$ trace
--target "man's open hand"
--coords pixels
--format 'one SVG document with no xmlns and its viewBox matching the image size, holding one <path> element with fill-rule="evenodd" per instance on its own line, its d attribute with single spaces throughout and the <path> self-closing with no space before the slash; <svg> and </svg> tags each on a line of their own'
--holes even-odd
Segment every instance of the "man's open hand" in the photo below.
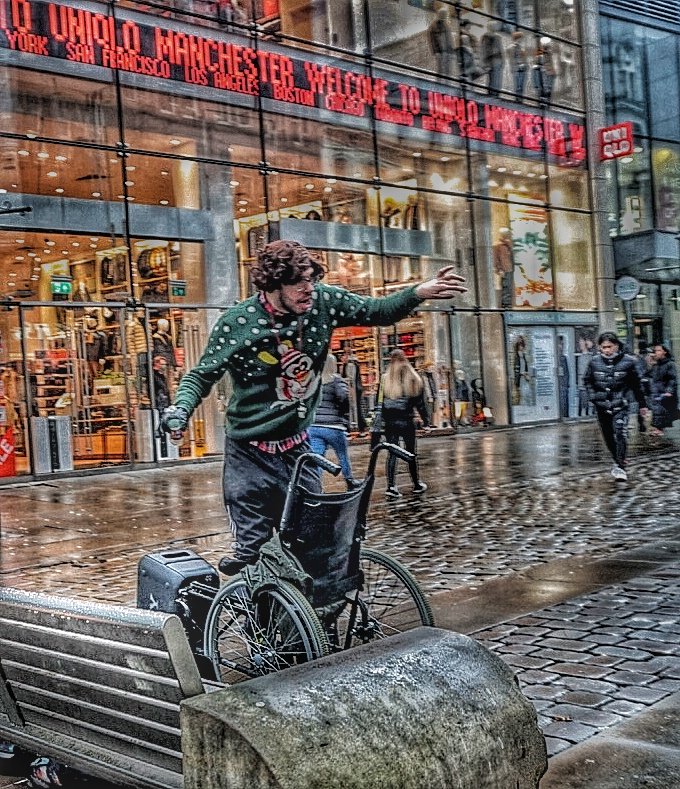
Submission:
<svg viewBox="0 0 680 789">
<path fill-rule="evenodd" d="M 415 291 L 417 296 L 423 300 L 430 299 L 450 299 L 461 293 L 468 292 L 464 284 L 465 280 L 463 277 L 453 273 L 453 266 L 448 266 L 439 270 L 435 278 L 424 282 L 417 286 Z"/>
</svg>

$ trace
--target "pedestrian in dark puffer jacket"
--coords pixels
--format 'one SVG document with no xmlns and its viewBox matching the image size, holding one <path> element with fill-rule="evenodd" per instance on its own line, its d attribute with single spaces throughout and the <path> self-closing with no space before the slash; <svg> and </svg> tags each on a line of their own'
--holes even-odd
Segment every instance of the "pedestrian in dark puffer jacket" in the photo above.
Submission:
<svg viewBox="0 0 680 789">
<path fill-rule="evenodd" d="M 348 453 L 347 431 L 349 426 L 349 395 L 348 384 L 337 372 L 338 367 L 336 357 L 332 354 L 328 354 L 322 373 L 322 392 L 313 423 L 307 430 L 312 451 L 323 456 L 329 448 L 334 449 L 349 491 L 361 485 L 353 477 L 351 464 Z"/>
<path fill-rule="evenodd" d="M 419 479 L 419 475 L 416 454 L 416 430 L 414 416 L 414 409 L 418 412 L 425 427 L 431 426 L 424 398 L 424 385 L 422 379 L 413 368 L 402 350 L 393 350 L 381 384 L 381 410 L 386 442 L 397 444 L 403 439 L 405 449 L 413 454 L 414 458 L 409 463 L 409 471 L 412 479 L 414 493 L 421 494 L 427 489 L 427 485 Z M 396 486 L 396 457 L 390 453 L 387 460 L 387 498 L 399 498 L 401 494 Z"/>
<path fill-rule="evenodd" d="M 652 422 L 651 435 L 662 436 L 664 428 L 671 427 L 673 422 L 677 417 L 678 404 L 677 377 L 676 367 L 669 349 L 664 344 L 655 344 L 653 352 L 655 362 L 650 371 Z"/>
<path fill-rule="evenodd" d="M 627 480 L 627 473 L 624 467 L 626 463 L 629 404 L 632 395 L 638 403 L 641 415 L 646 415 L 647 409 L 640 378 L 637 358 L 623 352 L 622 343 L 613 332 L 603 332 L 598 339 L 599 353 L 593 355 L 584 374 L 583 382 L 589 393 L 589 398 L 595 406 L 599 424 L 605 442 L 615 462 L 611 472 L 615 479 L 621 481 Z"/>
</svg>

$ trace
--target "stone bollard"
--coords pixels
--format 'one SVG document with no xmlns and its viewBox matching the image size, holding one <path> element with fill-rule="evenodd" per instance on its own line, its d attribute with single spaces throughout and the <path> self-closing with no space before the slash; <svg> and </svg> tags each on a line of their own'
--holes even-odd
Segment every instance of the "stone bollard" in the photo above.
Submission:
<svg viewBox="0 0 680 789">
<path fill-rule="evenodd" d="M 547 766 L 546 748 L 532 704 L 523 696 L 511 671 L 499 658 L 469 637 L 437 628 L 419 628 L 409 632 L 184 701 L 181 708 L 182 746 L 184 758 L 184 789 L 535 789 Z"/>
</svg>

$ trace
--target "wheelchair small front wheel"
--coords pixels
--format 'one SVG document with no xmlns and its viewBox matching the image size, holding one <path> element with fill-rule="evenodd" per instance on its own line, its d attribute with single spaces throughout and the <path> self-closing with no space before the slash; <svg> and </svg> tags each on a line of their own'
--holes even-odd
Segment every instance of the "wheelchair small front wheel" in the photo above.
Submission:
<svg viewBox="0 0 680 789">
<path fill-rule="evenodd" d="M 311 605 L 299 590 L 286 581 L 280 581 L 275 588 L 260 591 L 254 599 L 246 582 L 241 578 L 236 578 L 222 587 L 215 598 L 207 617 L 204 640 L 205 655 L 212 662 L 217 680 L 230 684 L 274 672 L 321 657 L 329 653 L 328 641 L 320 622 Z"/>
<path fill-rule="evenodd" d="M 348 600 L 334 624 L 334 639 L 340 648 L 344 649 L 376 639 L 383 638 L 421 626 L 434 626 L 434 619 L 429 603 L 411 572 L 397 560 L 378 550 L 361 547 L 360 564 L 364 579 L 362 590 L 348 595 Z"/>
</svg>

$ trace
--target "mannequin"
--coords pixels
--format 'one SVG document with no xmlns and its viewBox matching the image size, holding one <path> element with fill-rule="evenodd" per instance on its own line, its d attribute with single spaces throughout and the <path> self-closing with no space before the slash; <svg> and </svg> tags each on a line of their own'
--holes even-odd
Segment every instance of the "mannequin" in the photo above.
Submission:
<svg viewBox="0 0 680 789">
<path fill-rule="evenodd" d="M 350 401 L 350 417 L 351 427 L 355 424 L 360 434 L 366 433 L 367 426 L 363 411 L 363 386 L 361 376 L 361 372 L 359 361 L 350 349 L 346 349 L 342 357 L 341 375 L 348 382 Z"/>
<path fill-rule="evenodd" d="M 449 20 L 448 12 L 446 8 L 440 8 L 434 20 L 428 28 L 428 37 L 432 54 L 435 55 L 437 72 L 442 75 L 451 77 L 454 60 L 454 51 L 453 40 Z"/>
<path fill-rule="evenodd" d="M 131 362 L 131 366 L 136 375 L 136 389 L 139 396 L 148 396 L 148 375 L 147 371 L 148 357 L 148 346 L 147 337 L 143 314 L 136 314 L 132 313 L 126 323 L 126 333 L 127 349 Z"/>
<path fill-rule="evenodd" d="M 524 33 L 520 30 L 516 30 L 511 35 L 512 39 L 512 43 L 508 49 L 508 54 L 513 80 L 513 88 L 517 97 L 523 97 L 525 92 L 528 67 L 528 55 L 524 41 Z"/>
<path fill-rule="evenodd" d="M 105 363 L 107 341 L 106 334 L 98 329 L 98 319 L 94 316 L 86 316 L 84 324 L 85 357 L 89 376 L 92 382 L 98 376 Z"/>
<path fill-rule="evenodd" d="M 497 243 L 493 247 L 493 265 L 496 278 L 497 304 L 505 309 L 513 306 L 513 287 L 514 263 L 511 230 L 503 226 L 499 231 Z"/>
<path fill-rule="evenodd" d="M 456 367 L 454 375 L 454 388 L 455 418 L 459 423 L 464 425 L 469 423 L 467 412 L 470 399 L 470 393 L 469 386 L 466 380 L 466 374 L 464 370 Z"/>
<path fill-rule="evenodd" d="M 491 22 L 487 30 L 481 38 L 480 47 L 480 59 L 482 68 L 487 76 L 488 91 L 490 95 L 497 96 L 502 88 L 502 83 L 504 64 L 504 51 L 503 40 L 499 31 L 500 27 L 500 23 L 496 22 Z"/>
<path fill-rule="evenodd" d="M 424 385 L 423 395 L 429 412 L 431 425 L 434 427 L 438 427 L 438 401 L 439 387 L 434 363 L 430 360 L 425 360 L 420 374 Z"/>
<path fill-rule="evenodd" d="M 174 345 L 170 331 L 169 321 L 164 318 L 159 318 L 157 322 L 156 329 L 152 336 L 153 350 L 154 385 L 161 376 L 165 379 L 165 389 L 171 395 L 173 394 L 174 374 L 177 365 L 176 364 Z M 163 365 L 157 366 L 157 359 L 163 359 Z M 159 393 L 156 389 L 156 399 L 158 400 Z"/>
</svg>

